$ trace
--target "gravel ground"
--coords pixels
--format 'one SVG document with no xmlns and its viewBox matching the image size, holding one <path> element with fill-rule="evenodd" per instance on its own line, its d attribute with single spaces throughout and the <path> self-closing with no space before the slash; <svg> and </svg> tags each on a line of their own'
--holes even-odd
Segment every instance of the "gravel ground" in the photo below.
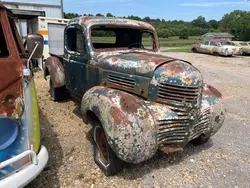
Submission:
<svg viewBox="0 0 250 188">
<path fill-rule="evenodd" d="M 33 181 L 28 187 L 44 187 L 48 188 L 53 187 L 156 187 L 250 187 L 250 131 L 248 130 L 250 123 L 250 57 L 233 57 L 229 58 L 209 56 L 209 55 L 186 53 L 163 53 L 166 55 L 187 60 L 191 62 L 200 69 L 204 76 L 204 80 L 219 89 L 224 96 L 227 113 L 226 119 L 224 124 L 220 131 L 206 144 L 202 146 L 196 147 L 188 145 L 182 153 L 175 153 L 168 155 L 159 152 L 151 159 L 143 163 L 135 165 L 127 164 L 122 172 L 116 176 L 107 178 L 104 175 L 95 164 L 92 157 L 93 153 L 89 135 L 90 127 L 82 122 L 80 115 L 79 107 L 74 102 L 70 101 L 59 103 L 55 103 L 51 101 L 48 93 L 49 87 L 49 83 L 43 79 L 41 72 L 36 73 L 36 84 L 39 102 L 41 127 L 41 138 L 42 144 L 46 146 L 50 153 L 50 157 L 48 165 L 38 178 Z"/>
</svg>

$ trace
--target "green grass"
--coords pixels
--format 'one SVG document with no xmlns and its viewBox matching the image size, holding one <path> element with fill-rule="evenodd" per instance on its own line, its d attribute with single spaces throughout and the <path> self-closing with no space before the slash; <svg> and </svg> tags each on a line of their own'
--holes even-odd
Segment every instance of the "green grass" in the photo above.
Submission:
<svg viewBox="0 0 250 188">
<path fill-rule="evenodd" d="M 201 37 L 199 36 L 190 36 L 189 39 L 179 39 L 179 37 L 160 38 L 159 37 L 160 47 L 174 47 L 191 46 L 193 44 L 200 43 L 201 41 Z"/>
<path fill-rule="evenodd" d="M 182 47 L 187 48 L 185 47 L 190 46 L 193 44 L 200 43 L 201 41 L 201 37 L 199 36 L 190 36 L 189 39 L 179 39 L 179 37 L 160 38 L 159 37 L 160 47 Z M 92 37 L 93 42 L 106 43 L 115 43 L 115 38 L 113 37 Z M 143 38 L 143 45 L 146 46 L 151 46 L 152 42 L 148 39 L 150 38 Z"/>
</svg>

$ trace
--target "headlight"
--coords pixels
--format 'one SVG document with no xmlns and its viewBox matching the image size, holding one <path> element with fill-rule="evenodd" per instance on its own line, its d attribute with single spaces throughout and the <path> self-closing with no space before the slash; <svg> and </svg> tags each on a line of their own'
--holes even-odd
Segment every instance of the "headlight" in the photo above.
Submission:
<svg viewBox="0 0 250 188">
<path fill-rule="evenodd" d="M 7 117 L 0 117 L 0 151 L 5 149 L 11 145 L 16 139 L 18 134 L 18 125 L 15 120 L 11 119 Z"/>
</svg>

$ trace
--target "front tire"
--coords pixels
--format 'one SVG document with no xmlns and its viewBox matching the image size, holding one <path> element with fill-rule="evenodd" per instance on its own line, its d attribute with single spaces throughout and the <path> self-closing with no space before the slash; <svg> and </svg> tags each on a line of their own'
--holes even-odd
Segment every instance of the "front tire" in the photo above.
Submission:
<svg viewBox="0 0 250 188">
<path fill-rule="evenodd" d="M 112 176 L 119 172 L 123 169 L 125 162 L 119 159 L 113 151 L 107 142 L 106 138 L 105 133 L 99 122 L 94 122 L 94 125 L 92 131 L 93 144 L 94 156 L 94 160 L 95 162 L 103 172 L 104 172 L 105 176 Z"/>
<path fill-rule="evenodd" d="M 55 101 L 62 101 L 67 99 L 68 98 L 68 94 L 67 91 L 66 86 L 63 86 L 58 88 L 54 88 L 51 79 L 50 81 L 50 95 L 52 100 Z"/>
<path fill-rule="evenodd" d="M 192 52 L 194 53 L 198 53 L 197 49 L 196 48 L 192 48 Z"/>
<path fill-rule="evenodd" d="M 204 144 L 208 142 L 210 138 L 211 137 L 204 135 L 202 135 L 197 138 L 191 141 L 191 143 L 195 146 L 199 146 Z"/>
</svg>

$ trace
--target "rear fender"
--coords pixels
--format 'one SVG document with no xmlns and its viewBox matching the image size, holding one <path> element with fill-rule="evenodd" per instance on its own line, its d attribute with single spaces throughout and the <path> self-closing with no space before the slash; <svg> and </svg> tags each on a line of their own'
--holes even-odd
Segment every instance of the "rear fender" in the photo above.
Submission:
<svg viewBox="0 0 250 188">
<path fill-rule="evenodd" d="M 91 111 L 95 114 L 101 123 L 105 131 L 106 137 L 109 144 L 112 149 L 121 160 L 131 163 L 138 163 L 146 160 L 152 157 L 156 152 L 158 148 L 157 139 L 157 127 L 151 114 L 149 110 L 145 104 L 143 100 L 135 96 L 122 91 L 112 89 L 100 86 L 91 89 L 83 96 L 81 105 L 81 109 L 85 119 L 87 118 L 87 112 Z"/>
<path fill-rule="evenodd" d="M 52 82 L 52 86 L 55 88 L 57 88 L 61 87 L 65 85 L 65 74 L 63 64 L 63 59 L 55 56 L 51 56 L 46 59 L 45 64 L 44 75 L 46 79 L 47 74 L 48 75 L 50 75 L 50 78 Z"/>
</svg>

